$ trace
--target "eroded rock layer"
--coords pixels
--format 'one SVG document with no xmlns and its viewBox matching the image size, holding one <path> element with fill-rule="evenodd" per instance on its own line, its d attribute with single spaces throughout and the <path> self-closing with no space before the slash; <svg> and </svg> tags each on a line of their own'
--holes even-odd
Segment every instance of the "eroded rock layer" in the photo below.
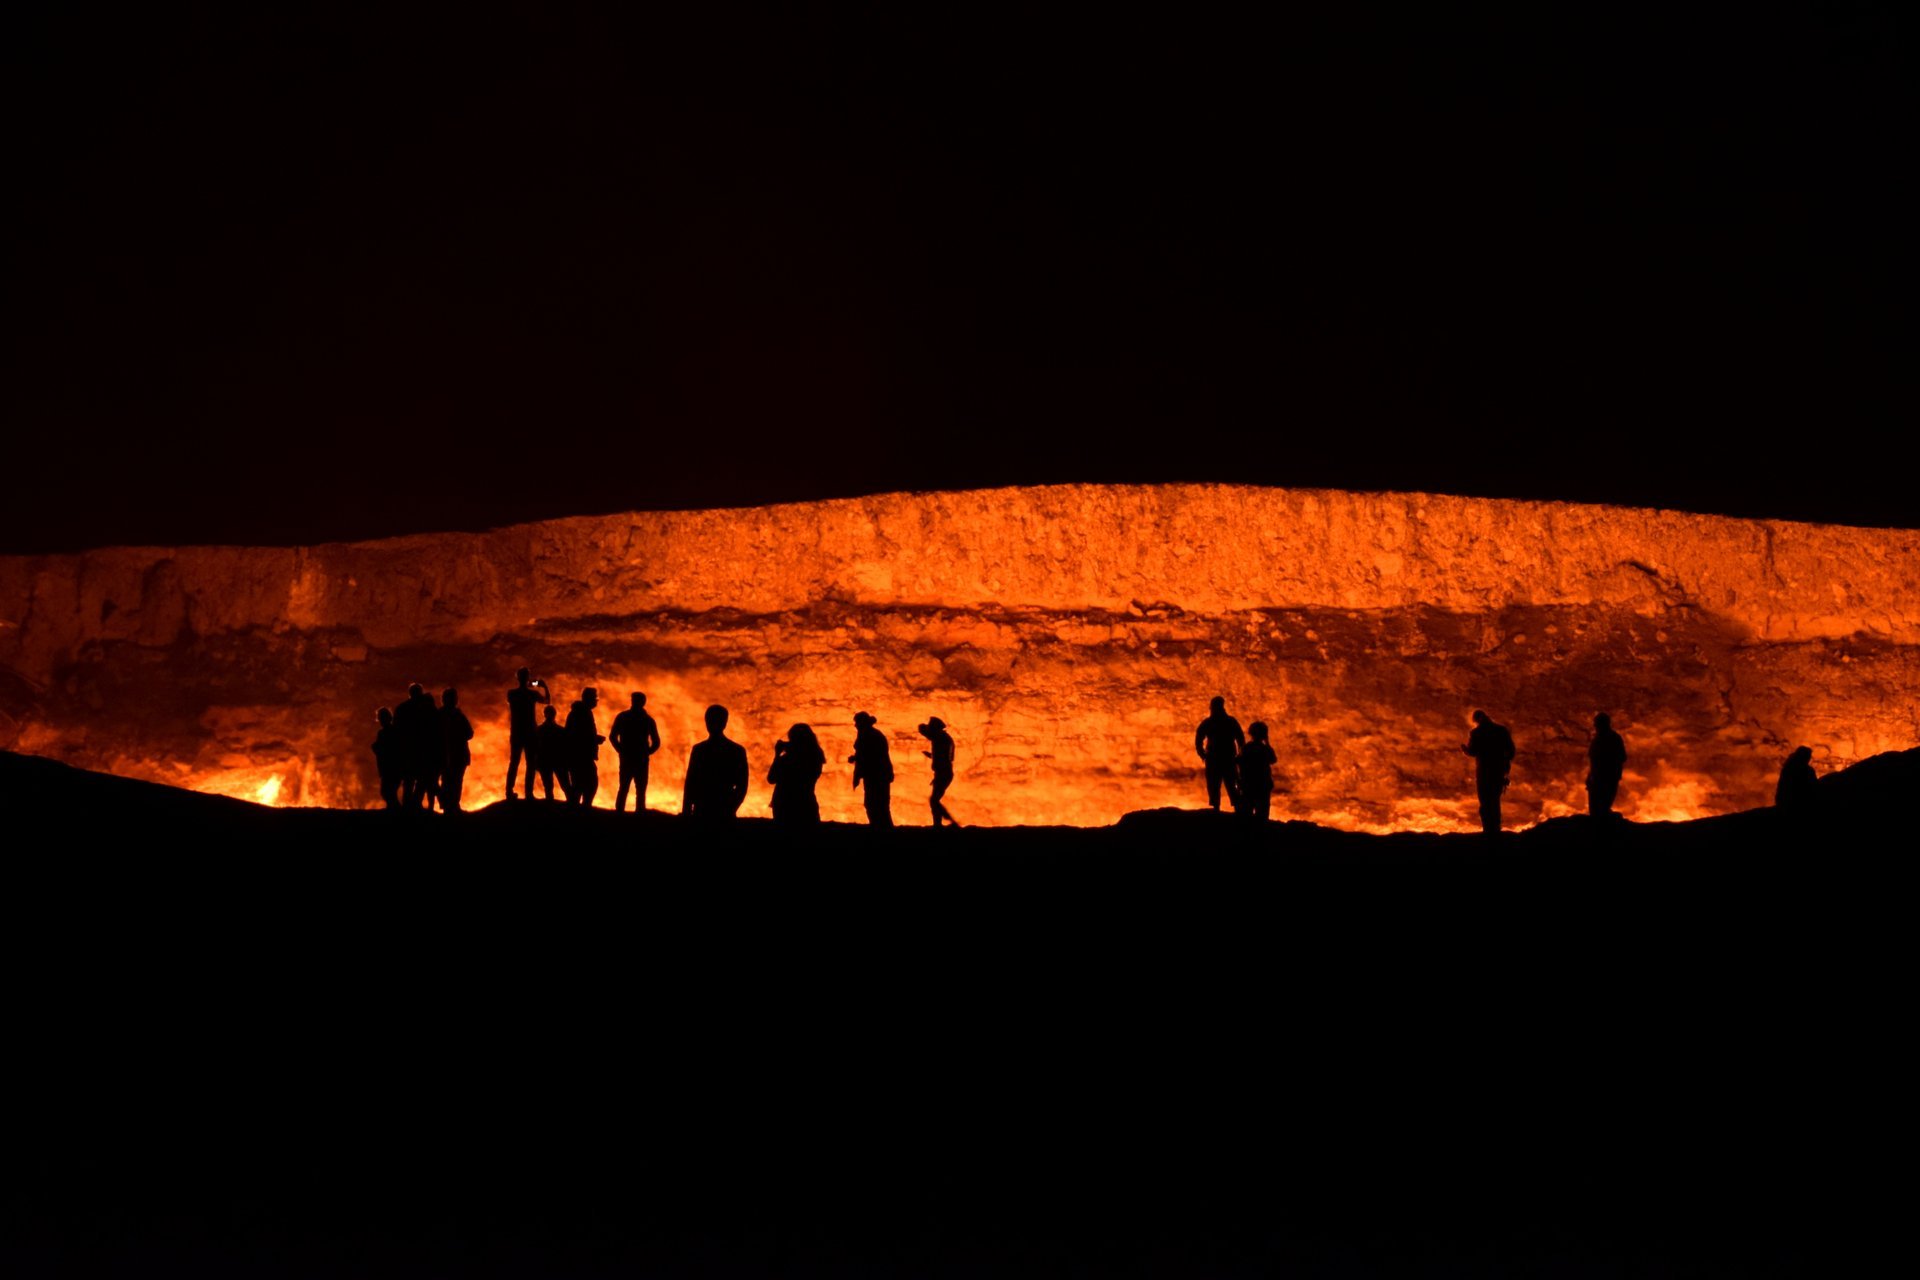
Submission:
<svg viewBox="0 0 1920 1280">
<path fill-rule="evenodd" d="M 668 744 L 654 766 L 654 806 L 677 808 L 684 759 L 708 702 L 728 704 L 756 771 L 748 812 L 764 812 L 770 743 L 797 720 L 812 723 L 836 761 L 850 749 L 852 712 L 870 708 L 894 740 L 899 817 L 924 822 L 925 763 L 914 724 L 935 713 L 954 727 L 961 771 L 949 802 L 962 821 L 1107 823 L 1129 809 L 1198 801 L 1192 731 L 1215 692 L 1245 721 L 1266 720 L 1281 758 L 1275 813 L 1357 828 L 1464 828 L 1472 818 L 1470 763 L 1460 752 L 1468 710 L 1481 705 L 1513 728 L 1520 749 L 1508 811 L 1520 823 L 1581 807 L 1587 721 L 1608 709 L 1631 752 L 1620 808 L 1638 819 L 1690 817 L 1765 803 L 1781 756 L 1804 741 L 1829 768 L 1920 740 L 1920 533 L 1720 518 L 1662 511 L 1429 496 L 1195 486 L 1055 486 L 878 497 L 764 508 L 575 518 L 496 530 L 300 548 L 112 548 L 74 555 L 0 559 L 0 739 L 13 748 L 124 774 L 289 804 L 367 805 L 378 800 L 370 744 L 373 708 L 399 700 L 408 681 L 457 686 L 478 730 L 469 801 L 499 798 L 505 769 L 505 687 L 523 663 L 550 679 L 564 707 L 588 683 L 602 689 L 602 731 L 633 689 L 646 690 Z M 857 816 L 846 767 L 837 763 L 819 787 L 827 817 Z M 603 757 L 601 803 L 609 803 L 614 762 Z"/>
</svg>

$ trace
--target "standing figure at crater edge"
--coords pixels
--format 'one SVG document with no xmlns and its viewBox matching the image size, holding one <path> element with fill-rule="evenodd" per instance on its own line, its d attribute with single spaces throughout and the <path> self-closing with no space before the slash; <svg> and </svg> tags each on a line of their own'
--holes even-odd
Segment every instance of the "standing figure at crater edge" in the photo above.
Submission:
<svg viewBox="0 0 1920 1280">
<path fill-rule="evenodd" d="M 815 789 L 825 765 L 825 755 L 812 728 L 803 722 L 792 726 L 787 739 L 776 742 L 767 780 L 773 787 L 771 808 L 775 824 L 783 826 L 810 826 L 819 824 L 820 813 Z"/>
<path fill-rule="evenodd" d="M 400 807 L 399 790 L 403 777 L 398 736 L 393 728 L 393 713 L 388 707 L 380 707 L 375 715 L 379 728 L 371 749 L 375 755 L 382 801 L 387 810 Z"/>
<path fill-rule="evenodd" d="M 544 707 L 544 719 L 537 733 L 537 750 L 530 749 L 528 758 L 530 799 L 533 767 L 538 766 L 545 800 L 553 801 L 555 773 L 559 773 L 563 797 L 571 804 L 572 788 L 571 775 L 567 766 L 568 738 L 565 728 L 557 721 L 557 709 L 550 703 Z"/>
<path fill-rule="evenodd" d="M 597 704 L 597 688 L 589 686 L 583 689 L 581 698 L 572 704 L 566 724 L 569 745 L 568 766 L 572 786 L 569 796 L 570 803 L 590 807 L 597 789 L 598 750 L 605 737 L 598 734 L 594 711 Z"/>
<path fill-rule="evenodd" d="M 504 799 L 514 800 L 516 773 L 525 755 L 526 762 L 525 799 L 533 799 L 535 762 L 538 758 L 539 740 L 536 724 L 536 706 L 542 704 L 551 705 L 551 693 L 544 681 L 532 678 L 530 669 L 523 667 L 517 671 L 518 685 L 505 694 L 509 705 L 510 754 Z"/>
<path fill-rule="evenodd" d="M 650 756 L 660 749 L 661 742 L 655 721 L 645 709 L 647 694 L 635 691 L 631 696 L 631 707 L 616 716 L 610 727 L 609 743 L 615 751 L 619 767 L 619 781 L 615 807 L 616 812 L 623 812 L 630 784 L 636 789 L 636 813 L 645 813 L 650 767 Z"/>
<path fill-rule="evenodd" d="M 943 804 L 943 797 L 953 781 L 955 744 L 943 721 L 936 715 L 918 727 L 918 732 L 929 739 L 931 750 L 923 753 L 932 761 L 932 780 L 930 796 L 931 815 L 936 828 L 946 825 L 960 826 Z"/>
<path fill-rule="evenodd" d="M 1596 819 L 1613 816 L 1613 808 L 1621 780 L 1627 755 L 1622 736 L 1612 729 L 1609 714 L 1599 713 L 1593 718 L 1594 731 L 1589 750 L 1590 770 L 1586 781 L 1590 816 Z"/>
<path fill-rule="evenodd" d="M 470 742 L 474 734 L 471 722 L 459 708 L 457 689 L 450 687 L 444 691 L 440 716 L 440 725 L 443 741 L 443 758 L 440 793 L 442 809 L 449 814 L 460 812 L 465 773 L 471 763 Z"/>
<path fill-rule="evenodd" d="M 715 704 L 706 709 L 704 720 L 710 736 L 693 747 L 689 757 L 683 793 L 682 815 L 714 823 L 732 821 L 744 800 L 748 787 L 748 759 L 744 747 L 726 737 L 724 731 L 730 717 L 726 707 Z"/>
<path fill-rule="evenodd" d="M 1774 803 L 1777 808 L 1803 813 L 1811 808 L 1818 794 L 1816 790 L 1817 776 L 1811 764 L 1812 749 L 1804 745 L 1796 747 L 1783 764 L 1777 783 Z"/>
<path fill-rule="evenodd" d="M 1255 721 L 1247 728 L 1250 738 L 1238 758 L 1239 782 L 1243 814 L 1252 821 L 1265 823 L 1269 817 L 1271 795 L 1274 789 L 1272 769 L 1278 758 L 1269 741 L 1268 727 L 1263 721 Z"/>
<path fill-rule="evenodd" d="M 1231 806 L 1237 810 L 1240 806 L 1236 759 L 1245 739 L 1239 721 L 1226 712 L 1224 698 L 1216 695 L 1210 702 L 1210 714 L 1197 728 L 1194 741 L 1196 752 L 1204 763 L 1206 784 L 1210 807 L 1217 812 L 1220 808 L 1222 787 L 1226 790 Z"/>
<path fill-rule="evenodd" d="M 848 759 L 854 765 L 852 786 L 857 789 L 865 787 L 864 803 L 869 825 L 876 827 L 893 827 L 890 809 L 890 789 L 894 776 L 887 737 L 875 728 L 876 718 L 863 710 L 853 717 L 856 733 L 854 753 Z"/>
<path fill-rule="evenodd" d="M 1516 752 L 1510 732 L 1481 710 L 1474 710 L 1472 719 L 1475 726 L 1462 750 L 1476 760 L 1476 782 L 1483 832 L 1490 835 L 1499 834 L 1502 822 L 1502 795 L 1508 784 L 1510 768 Z"/>
<path fill-rule="evenodd" d="M 408 698 L 394 711 L 394 727 L 402 768 L 401 806 L 408 811 L 426 806 L 437 783 L 443 752 L 436 705 L 418 682 L 409 685 Z"/>
</svg>

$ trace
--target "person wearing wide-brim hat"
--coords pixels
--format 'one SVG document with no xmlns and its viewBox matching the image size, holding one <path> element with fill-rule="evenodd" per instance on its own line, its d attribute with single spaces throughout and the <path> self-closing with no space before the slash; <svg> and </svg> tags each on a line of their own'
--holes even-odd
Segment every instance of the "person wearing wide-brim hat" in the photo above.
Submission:
<svg viewBox="0 0 1920 1280">
<path fill-rule="evenodd" d="M 891 827 L 890 790 L 894 774 L 887 737 L 875 727 L 876 719 L 870 712 L 860 711 L 853 717 L 856 733 L 854 753 L 848 759 L 854 766 L 853 787 L 858 789 L 865 785 L 864 802 L 869 824 L 875 827 Z"/>
<path fill-rule="evenodd" d="M 949 825 L 960 826 L 941 801 L 953 779 L 955 743 L 940 717 L 934 716 L 918 727 L 918 731 L 929 739 L 931 750 L 923 753 L 932 761 L 933 777 L 930 799 L 931 810 L 935 826 Z"/>
</svg>

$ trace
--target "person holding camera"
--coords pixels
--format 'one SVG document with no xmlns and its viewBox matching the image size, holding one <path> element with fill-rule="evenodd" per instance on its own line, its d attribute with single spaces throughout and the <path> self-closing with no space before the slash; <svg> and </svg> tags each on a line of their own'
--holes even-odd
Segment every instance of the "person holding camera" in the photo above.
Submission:
<svg viewBox="0 0 1920 1280">
<path fill-rule="evenodd" d="M 523 667 L 517 671 L 518 687 L 508 690 L 506 697 L 509 705 L 510 757 L 506 781 L 505 798 L 510 801 L 515 799 L 515 780 L 524 754 L 526 761 L 525 799 L 533 800 L 534 778 L 539 745 L 537 706 L 551 703 L 550 692 L 543 680 L 533 679 L 529 668 Z"/>
<path fill-rule="evenodd" d="M 775 824 L 782 826 L 816 826 L 821 818 L 815 789 L 825 765 L 825 755 L 810 725 L 801 723 L 793 725 L 787 738 L 776 743 L 767 779 L 773 786 L 771 809 Z"/>
</svg>

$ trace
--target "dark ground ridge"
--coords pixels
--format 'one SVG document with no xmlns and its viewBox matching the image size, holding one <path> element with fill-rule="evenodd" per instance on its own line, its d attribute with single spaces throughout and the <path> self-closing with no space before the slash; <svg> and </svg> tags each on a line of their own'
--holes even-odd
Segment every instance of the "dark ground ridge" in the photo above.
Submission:
<svg viewBox="0 0 1920 1280">
<path fill-rule="evenodd" d="M 516 803 L 451 820 L 380 813 L 277 810 L 0 755 L 11 1120 L 0 1220 L 0 1269 L 11 1275 L 1638 1275 L 1844 1274 L 1898 1216 L 1903 1184 L 1880 1169 L 1910 1142 L 1911 807 L 1920 752 L 1877 757 L 1822 781 L 1823 810 L 1803 823 L 1771 810 L 1647 827 L 1562 819 L 1510 837 L 1360 835 L 1170 811 L 1131 815 L 1113 827 L 871 831 L 833 825 L 798 843 L 758 821 L 704 844 L 679 820 Z"/>
</svg>

